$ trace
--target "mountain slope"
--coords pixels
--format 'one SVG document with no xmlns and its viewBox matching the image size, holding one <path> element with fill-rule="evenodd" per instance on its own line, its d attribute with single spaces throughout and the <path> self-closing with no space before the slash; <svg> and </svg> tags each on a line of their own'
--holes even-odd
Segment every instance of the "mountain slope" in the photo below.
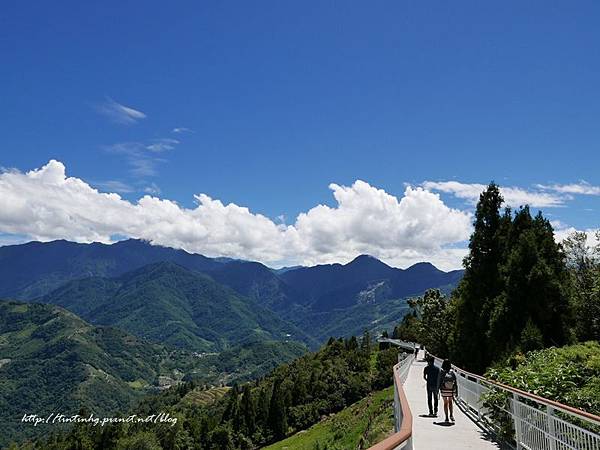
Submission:
<svg viewBox="0 0 600 450">
<path fill-rule="evenodd" d="M 57 411 L 66 414 L 75 414 L 81 407 L 97 414 L 104 414 L 129 408 L 143 393 L 153 386 L 157 387 L 159 374 L 174 377 L 173 370 L 177 367 L 181 373 L 192 366 L 194 358 L 181 352 L 174 352 L 162 346 L 145 342 L 114 328 L 93 327 L 71 313 L 61 308 L 49 305 L 0 302 L 0 359 L 3 363 L 0 368 L 0 433 L 5 443 L 10 437 L 26 435 L 30 432 L 38 431 L 19 423 L 24 413 L 46 415 Z"/>
<path fill-rule="evenodd" d="M 184 251 L 150 244 L 144 241 L 130 239 L 109 245 L 99 243 L 83 244 L 61 240 L 49 242 L 30 242 L 25 244 L 0 247 L 0 297 L 29 300 L 46 294 L 68 281 L 91 276 L 114 277 L 149 264 L 165 261 L 170 261 L 193 270 L 205 271 L 217 268 L 225 263 L 201 255 L 191 254 Z"/>
<path fill-rule="evenodd" d="M 258 378 L 269 372 L 272 368 L 301 356 L 307 348 L 295 342 L 258 341 L 233 347 L 222 353 L 199 357 L 195 354 L 142 340 L 115 328 L 93 326 L 68 311 L 53 305 L 0 301 L 0 448 L 10 441 L 45 433 L 51 429 L 40 425 L 34 427 L 20 422 L 24 413 L 35 414 L 45 417 L 53 411 L 68 415 L 75 414 L 82 408 L 98 417 L 109 416 L 124 412 L 145 395 L 181 381 L 194 380 L 207 385 Z"/>
<path fill-rule="evenodd" d="M 462 278 L 462 271 L 443 272 L 429 263 L 418 263 L 406 269 L 392 268 L 373 257 L 366 255 L 361 255 L 346 265 L 336 264 L 307 267 L 287 271 L 281 274 L 280 278 L 302 299 L 304 305 L 315 311 L 329 311 L 337 309 L 351 307 L 357 304 L 373 302 L 389 299 L 398 299 L 420 294 L 429 288 L 446 287 L 452 287 Z"/>
<path fill-rule="evenodd" d="M 70 282 L 40 299 L 44 303 L 55 304 L 66 308 L 94 324 L 115 326 L 136 335 L 150 340 L 196 351 L 214 351 L 245 342 L 256 340 L 310 340 L 292 325 L 283 321 L 274 313 L 241 296 L 231 289 L 221 285 L 206 275 L 188 270 L 169 261 L 146 266 L 118 277 L 109 279 L 94 277 Z"/>
</svg>

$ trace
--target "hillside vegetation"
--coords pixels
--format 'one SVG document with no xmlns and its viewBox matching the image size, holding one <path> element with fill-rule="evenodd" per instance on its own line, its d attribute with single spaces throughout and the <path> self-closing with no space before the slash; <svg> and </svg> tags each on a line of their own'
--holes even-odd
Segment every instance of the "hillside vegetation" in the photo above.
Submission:
<svg viewBox="0 0 600 450">
<path fill-rule="evenodd" d="M 354 413 L 361 411 L 365 416 L 350 426 L 354 433 L 369 439 L 389 430 L 386 417 L 392 412 L 388 406 L 389 392 L 370 395 L 373 391 L 382 389 L 392 384 L 392 366 L 397 360 L 397 351 L 393 349 L 375 351 L 371 349 L 370 338 L 367 334 L 360 343 L 356 338 L 345 340 L 332 339 L 319 352 L 308 354 L 288 364 L 280 365 L 263 379 L 240 386 L 236 384 L 226 392 L 203 391 L 197 383 L 184 383 L 158 395 L 147 397 L 131 412 L 144 416 L 159 412 L 165 412 L 178 419 L 177 424 L 114 424 L 100 429 L 85 425 L 77 426 L 69 432 L 22 447 L 48 450 L 70 448 L 75 445 L 82 449 L 123 448 L 161 448 L 165 449 L 190 448 L 199 450 L 220 449 L 249 449 L 270 444 L 306 429 L 335 413 L 355 404 Z M 342 422 L 333 420 L 336 429 L 345 426 Z M 371 426 L 367 425 L 371 416 Z"/>
<path fill-rule="evenodd" d="M 394 432 L 393 399 L 393 386 L 383 390 L 372 393 L 365 398 L 334 415 L 326 417 L 320 422 L 307 430 L 299 432 L 288 438 L 266 447 L 266 450 L 326 450 L 366 449 L 379 442 Z"/>
<path fill-rule="evenodd" d="M 115 328 L 93 326 L 68 311 L 52 305 L 0 302 L 0 447 L 9 441 L 45 433 L 50 428 L 39 425 L 35 428 L 20 422 L 24 413 L 46 416 L 52 412 L 75 414 L 81 409 L 97 415 L 107 415 L 127 411 L 145 395 L 192 378 L 206 386 L 263 376 L 275 367 L 305 353 L 306 349 L 301 344 L 271 341 L 252 342 L 229 349 L 224 353 L 200 357 L 187 351 L 145 341 Z"/>
<path fill-rule="evenodd" d="M 534 394 L 572 406 L 600 416 L 600 342 L 590 342 L 556 348 L 549 348 L 515 355 L 504 362 L 488 370 L 486 374 L 490 378 Z"/>
<path fill-rule="evenodd" d="M 163 262 L 146 266 L 115 278 L 100 278 L 94 277 L 70 282 L 42 298 L 41 302 L 59 305 L 79 315 L 90 323 L 118 327 L 130 333 L 153 341 L 200 352 L 207 352 L 225 349 L 233 345 L 256 340 L 311 340 L 292 325 L 285 322 L 274 313 L 259 306 L 247 298 L 241 296 L 231 289 L 217 283 L 208 276 L 169 262 Z"/>
</svg>

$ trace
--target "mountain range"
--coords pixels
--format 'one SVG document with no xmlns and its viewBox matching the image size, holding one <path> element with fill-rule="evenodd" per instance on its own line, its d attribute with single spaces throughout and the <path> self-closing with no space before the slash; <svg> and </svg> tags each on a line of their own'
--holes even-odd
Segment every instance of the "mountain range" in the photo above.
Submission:
<svg viewBox="0 0 600 450">
<path fill-rule="evenodd" d="M 0 297 L 57 304 L 72 310 L 92 323 L 121 326 L 135 334 L 154 339 L 166 339 L 170 343 L 188 348 L 206 349 L 226 347 L 230 342 L 237 343 L 242 337 L 232 329 L 221 335 L 228 322 L 243 323 L 241 329 L 260 329 L 271 337 L 287 335 L 313 346 L 327 338 L 327 333 L 357 334 L 368 328 L 378 331 L 383 325 L 401 318 L 407 309 L 405 299 L 433 287 L 448 291 L 461 279 L 462 270 L 444 272 L 427 263 L 418 263 L 406 269 L 393 268 L 371 256 L 363 255 L 346 264 L 332 264 L 274 270 L 260 263 L 226 258 L 211 258 L 177 249 L 153 245 L 144 241 L 131 239 L 108 245 L 99 243 L 83 244 L 65 241 L 39 242 L 0 247 Z M 197 320 L 207 314 L 210 322 L 199 330 Z M 226 322 L 209 332 L 215 319 Z M 184 288 L 169 281 L 172 277 L 179 278 Z M 202 292 L 202 298 L 196 299 L 194 292 Z M 261 320 L 266 327 L 255 327 Z M 157 269 L 162 275 L 154 280 Z M 146 286 L 137 286 L 140 279 Z M 276 323 L 279 318 L 288 324 Z M 126 316 L 134 311 L 140 315 Z"/>
<path fill-rule="evenodd" d="M 254 379 L 320 345 L 331 336 L 359 335 L 366 329 L 375 333 L 395 326 L 408 310 L 407 297 L 420 294 L 428 288 L 452 289 L 460 279 L 462 271 L 442 272 L 429 263 L 420 263 L 405 269 L 393 268 L 371 256 L 363 255 L 346 264 L 333 264 L 275 270 L 260 263 L 226 258 L 211 258 L 138 240 L 128 240 L 111 244 L 82 244 L 65 241 L 39 242 L 0 247 L 0 342 L 0 447 L 11 437 L 21 438 L 43 430 L 24 427 L 19 422 L 24 412 L 45 414 L 57 410 L 74 414 L 82 407 L 97 414 L 110 414 L 125 410 L 148 392 L 189 379 L 204 384 L 217 384 Z"/>
</svg>

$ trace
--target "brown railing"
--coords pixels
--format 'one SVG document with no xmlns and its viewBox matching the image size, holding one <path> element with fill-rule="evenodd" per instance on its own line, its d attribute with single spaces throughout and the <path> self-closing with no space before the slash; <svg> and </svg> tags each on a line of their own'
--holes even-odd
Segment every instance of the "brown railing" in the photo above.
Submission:
<svg viewBox="0 0 600 450">
<path fill-rule="evenodd" d="M 412 450 L 412 424 L 413 420 L 411 411 L 403 388 L 403 384 L 408 374 L 408 370 L 413 360 L 412 354 L 408 354 L 393 368 L 394 380 L 394 404 L 395 433 L 387 438 L 371 447 L 369 450 L 390 450 L 401 449 Z"/>
</svg>

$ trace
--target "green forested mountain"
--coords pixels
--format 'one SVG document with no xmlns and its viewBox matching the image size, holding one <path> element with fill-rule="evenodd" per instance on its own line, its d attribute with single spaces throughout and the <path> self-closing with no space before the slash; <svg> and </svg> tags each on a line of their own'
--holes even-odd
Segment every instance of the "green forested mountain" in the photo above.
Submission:
<svg viewBox="0 0 600 450">
<path fill-rule="evenodd" d="M 231 289 L 217 283 L 209 276 L 189 270 L 170 262 L 164 262 L 146 266 L 115 278 L 102 278 L 94 277 L 70 282 L 41 298 L 41 302 L 63 306 L 93 324 L 116 326 L 133 334 L 150 340 L 196 351 L 212 351 L 224 349 L 240 343 L 258 340 L 294 340 L 310 342 L 308 338 L 294 326 L 281 320 L 276 314 L 258 305 L 253 301 L 240 295 Z"/>
<path fill-rule="evenodd" d="M 279 365 L 303 354 L 306 350 L 302 345 L 293 342 L 257 341 L 234 347 L 221 354 L 214 354 L 201 357 L 190 352 L 148 342 L 114 328 L 93 326 L 71 313 L 57 306 L 32 303 L 28 304 L 2 301 L 0 305 L 0 447 L 10 440 L 41 433 L 49 430 L 40 425 L 34 427 L 19 423 L 24 413 L 46 416 L 52 412 L 73 414 L 82 409 L 97 415 L 115 414 L 126 411 L 144 395 L 186 380 L 194 380 L 198 383 L 209 384 L 232 382 L 260 377 Z"/>
<path fill-rule="evenodd" d="M 0 298 L 8 298 L 28 300 L 45 295 L 65 283 L 77 279 L 95 276 L 102 277 L 115 277 L 149 264 L 167 261 L 173 262 L 195 271 L 208 271 L 219 267 L 225 262 L 176 249 L 154 245 L 142 240 L 129 239 L 109 245 L 98 243 L 84 244 L 60 240 L 49 242 L 31 242 L 24 244 L 0 247 Z"/>
<path fill-rule="evenodd" d="M 153 245 L 147 242 L 132 239 L 108 245 L 98 243 L 82 244 L 64 241 L 38 242 L 0 247 L 0 297 L 28 300 L 45 297 L 68 283 L 89 278 L 81 288 L 91 297 L 106 297 L 118 284 L 113 280 L 151 264 L 171 262 L 194 272 L 207 274 L 221 285 L 228 286 L 242 296 L 255 301 L 259 306 L 276 312 L 281 318 L 296 325 L 306 334 L 321 340 L 340 331 L 345 337 L 360 331 L 365 327 L 377 330 L 377 323 L 391 323 L 404 309 L 395 308 L 397 303 L 408 296 L 421 294 L 428 288 L 436 287 L 449 292 L 462 276 L 462 271 L 444 272 L 427 263 L 419 263 L 405 270 L 391 267 L 372 257 L 363 254 L 347 264 L 333 264 L 310 267 L 295 267 L 280 271 L 273 270 L 259 263 L 221 258 L 210 258 L 176 249 Z M 202 345 L 198 337 L 182 331 L 181 341 Z M 339 323 L 353 321 L 359 326 L 350 328 L 340 327 Z M 88 302 L 86 308 L 93 308 L 94 302 Z M 81 309 L 78 313 L 84 315 L 89 311 Z M 389 300 L 393 300 L 393 304 L 385 304 Z"/>
<path fill-rule="evenodd" d="M 318 352 L 308 354 L 290 363 L 279 366 L 264 378 L 241 386 L 236 384 L 223 395 L 222 391 L 216 394 L 213 390 L 205 391 L 196 383 L 186 383 L 157 395 L 148 397 L 130 412 L 141 418 L 160 411 L 178 419 L 174 427 L 169 424 L 119 423 L 101 428 L 82 425 L 56 437 L 40 439 L 36 444 L 25 448 L 56 450 L 75 447 L 84 450 L 112 448 L 223 450 L 250 449 L 278 441 L 300 430 L 304 430 L 327 416 L 359 401 L 373 391 L 382 389 L 392 384 L 392 367 L 397 361 L 397 351 L 393 349 L 377 351 L 371 348 L 370 338 L 367 334 L 360 343 L 355 337 L 346 340 L 332 339 Z"/>
<path fill-rule="evenodd" d="M 162 375 L 174 379 L 181 378 L 193 368 L 194 358 L 188 353 L 170 350 L 163 346 L 142 341 L 117 329 L 91 326 L 73 314 L 56 306 L 7 302 L 0 302 L 0 409 L 2 416 L 0 423 L 2 443 L 17 435 L 17 429 L 24 434 L 40 430 L 18 423 L 24 413 L 46 415 L 52 412 L 75 413 L 81 408 L 100 414 L 127 409 L 147 390 L 158 385 L 158 377 Z"/>
</svg>

